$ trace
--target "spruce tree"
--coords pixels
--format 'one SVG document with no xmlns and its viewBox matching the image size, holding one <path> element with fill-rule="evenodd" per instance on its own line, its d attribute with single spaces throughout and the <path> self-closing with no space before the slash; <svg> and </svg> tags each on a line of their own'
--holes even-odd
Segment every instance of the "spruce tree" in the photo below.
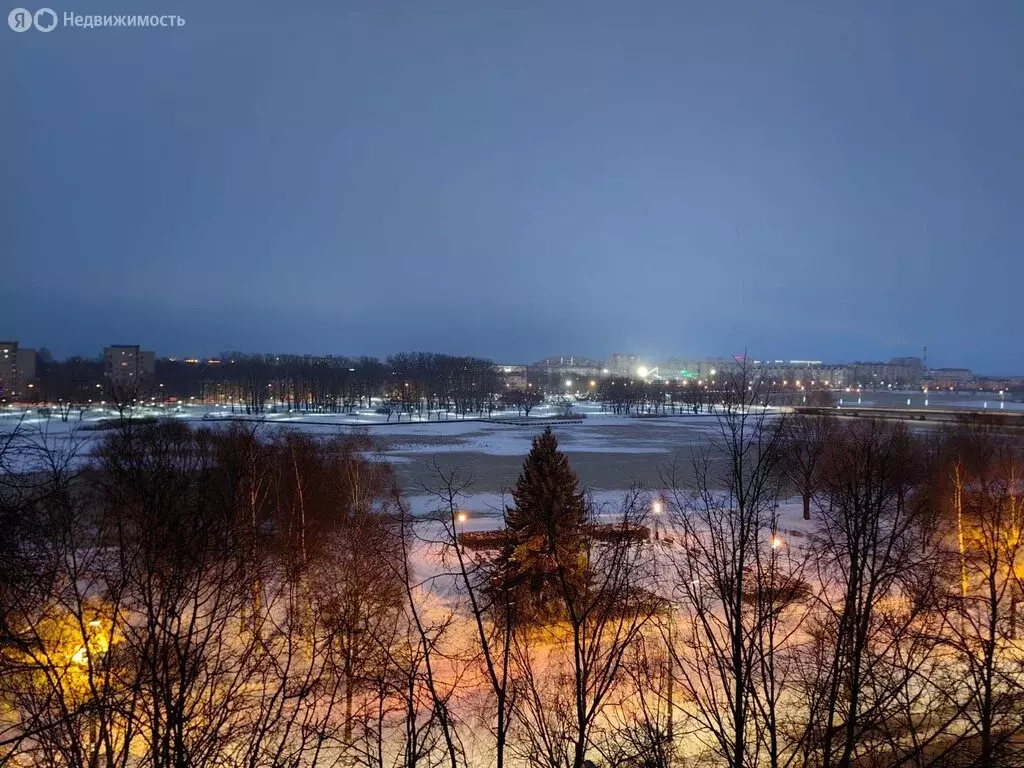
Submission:
<svg viewBox="0 0 1024 768">
<path fill-rule="evenodd" d="M 508 590 L 507 598 L 515 605 L 513 615 L 522 622 L 541 622 L 560 619 L 566 588 L 579 591 L 586 590 L 588 569 L 584 532 L 587 516 L 587 506 L 576 475 L 571 469 L 567 458 L 558 448 L 557 440 L 549 427 L 534 439 L 512 494 L 514 505 L 507 509 L 508 543 L 496 562 L 495 588 L 500 591 Z"/>
</svg>

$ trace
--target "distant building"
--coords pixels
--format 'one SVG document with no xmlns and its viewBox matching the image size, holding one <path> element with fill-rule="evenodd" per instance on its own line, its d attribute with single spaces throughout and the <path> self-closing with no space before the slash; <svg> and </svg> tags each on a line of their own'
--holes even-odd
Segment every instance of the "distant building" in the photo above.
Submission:
<svg viewBox="0 0 1024 768">
<path fill-rule="evenodd" d="M 549 374 L 558 375 L 594 376 L 600 375 L 603 367 L 601 361 L 579 356 L 559 356 L 546 358 L 533 364 L 531 368 L 537 369 Z"/>
<path fill-rule="evenodd" d="M 892 378 L 903 378 L 909 386 L 919 386 L 925 374 L 925 366 L 922 358 L 910 356 L 903 357 L 894 357 L 889 362 L 889 373 Z"/>
<path fill-rule="evenodd" d="M 570 356 L 559 356 L 546 358 L 529 366 L 527 373 L 529 383 L 542 390 L 553 388 L 557 381 L 557 387 L 573 387 L 579 385 L 581 380 L 596 381 L 602 374 L 603 367 L 601 362 L 586 357 Z"/>
<path fill-rule="evenodd" d="M 975 377 L 973 373 L 970 369 L 962 368 L 934 368 L 929 370 L 928 375 L 928 385 L 940 389 L 947 389 L 951 388 L 955 389 L 968 386 L 973 384 Z"/>
<path fill-rule="evenodd" d="M 899 357 L 891 359 L 888 363 L 856 361 L 850 365 L 853 371 L 853 385 L 865 387 L 898 388 L 917 387 L 921 385 L 924 372 L 923 359 L 915 357 Z"/>
<path fill-rule="evenodd" d="M 842 364 L 831 364 L 816 360 L 774 360 L 764 361 L 756 360 L 751 362 L 756 370 L 760 371 L 761 378 L 772 382 L 774 386 L 834 389 L 849 386 L 853 377 L 850 367 Z"/>
<path fill-rule="evenodd" d="M 632 354 L 614 353 L 610 358 L 607 365 L 610 375 L 617 377 L 631 377 L 635 375 L 637 369 L 640 365 L 640 361 L 638 355 Z"/>
<path fill-rule="evenodd" d="M 19 347 L 19 343 L 15 341 L 0 341 L 0 401 L 10 401 L 27 398 L 36 377 L 36 353 L 34 349 Z"/>
<path fill-rule="evenodd" d="M 724 372 L 737 363 L 723 358 L 696 360 L 684 360 L 677 358 L 671 358 L 657 365 L 658 377 L 665 380 L 676 381 L 693 379 L 701 381 L 716 378 L 720 372 Z"/>
<path fill-rule="evenodd" d="M 142 350 L 138 345 L 113 345 L 104 349 L 104 376 L 112 393 L 136 397 L 153 378 L 155 373 L 155 354 L 151 351 Z"/>
<path fill-rule="evenodd" d="M 501 380 L 503 390 L 522 390 L 527 388 L 527 366 L 523 365 L 499 365 L 495 365 L 495 370 L 498 374 Z"/>
</svg>

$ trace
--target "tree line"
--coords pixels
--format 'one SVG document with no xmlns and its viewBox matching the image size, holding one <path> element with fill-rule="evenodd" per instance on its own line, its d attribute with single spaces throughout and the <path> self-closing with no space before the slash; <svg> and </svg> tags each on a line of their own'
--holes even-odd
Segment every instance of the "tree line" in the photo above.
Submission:
<svg viewBox="0 0 1024 768">
<path fill-rule="evenodd" d="M 507 382 L 492 361 L 482 358 L 418 352 L 392 355 L 383 360 L 371 357 L 278 355 L 226 352 L 217 361 L 156 360 L 155 374 L 116 390 L 104 376 L 102 362 L 74 356 L 61 362 L 47 357 L 37 360 L 37 380 L 29 399 L 49 405 L 66 421 L 74 413 L 83 414 L 89 407 L 104 404 L 119 406 L 149 402 L 216 403 L 248 415 L 284 411 L 304 413 L 347 413 L 372 407 L 390 420 L 414 417 L 424 419 L 513 411 L 526 416 L 547 397 L 561 402 L 567 413 L 577 394 L 562 376 L 533 371 L 529 382 Z M 715 380 L 649 380 L 607 376 L 577 382 L 580 399 L 600 402 L 607 412 L 620 415 L 652 416 L 709 413 L 730 396 L 731 376 L 724 375 Z M 827 391 L 800 392 L 772 389 L 771 404 L 829 405 L 832 399 Z"/>
<path fill-rule="evenodd" d="M 427 418 L 452 413 L 458 416 L 494 411 L 507 391 L 492 361 L 481 358 L 430 353 L 400 353 L 381 360 L 371 357 L 260 355 L 226 352 L 216 363 L 165 359 L 156 361 L 154 376 L 141 378 L 127 391 L 115 391 L 104 375 L 102 362 L 76 357 L 61 361 L 40 360 L 31 399 L 62 409 L 61 416 L 103 403 L 192 402 L 224 404 L 251 415 L 281 410 L 309 413 L 348 413 L 357 408 L 378 407 L 389 417 L 416 416 Z"/>
<path fill-rule="evenodd" d="M 603 378 L 595 382 L 596 386 L 591 398 L 601 403 L 607 411 L 617 415 L 650 416 L 713 413 L 717 407 L 724 407 L 726 403 L 736 401 L 738 394 L 734 388 L 739 384 L 751 388 L 756 384 L 761 399 L 752 405 L 757 407 L 797 405 L 826 406 L 832 403 L 831 393 L 825 390 L 799 391 L 794 388 L 789 389 L 766 386 L 759 369 L 749 367 L 738 375 L 726 373 L 713 380 L 681 379 L 675 380 L 636 379 L 625 377 Z"/>
</svg>

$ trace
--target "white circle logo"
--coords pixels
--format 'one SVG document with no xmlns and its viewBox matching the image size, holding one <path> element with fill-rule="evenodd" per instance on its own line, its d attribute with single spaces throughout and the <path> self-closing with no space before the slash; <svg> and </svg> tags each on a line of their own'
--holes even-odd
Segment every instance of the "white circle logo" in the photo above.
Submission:
<svg viewBox="0 0 1024 768">
<path fill-rule="evenodd" d="M 56 14 L 52 9 L 44 7 L 36 11 L 33 18 L 33 22 L 36 29 L 42 32 L 48 32 L 53 30 L 57 25 L 57 19 Z"/>
<path fill-rule="evenodd" d="M 33 21 L 33 14 L 25 8 L 15 8 L 9 12 L 8 19 L 9 28 L 17 32 L 23 32 L 31 28 Z"/>
</svg>

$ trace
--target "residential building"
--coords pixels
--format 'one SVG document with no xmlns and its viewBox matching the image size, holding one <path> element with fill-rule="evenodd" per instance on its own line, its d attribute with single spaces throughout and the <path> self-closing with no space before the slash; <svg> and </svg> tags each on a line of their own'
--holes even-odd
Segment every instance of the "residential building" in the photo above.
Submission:
<svg viewBox="0 0 1024 768">
<path fill-rule="evenodd" d="M 611 376 L 626 378 L 636 375 L 636 371 L 640 364 L 639 356 L 632 354 L 614 353 L 608 361 L 607 368 Z"/>
<path fill-rule="evenodd" d="M 915 357 L 898 357 L 892 359 L 887 363 L 858 361 L 851 364 L 853 371 L 853 385 L 871 388 L 915 388 L 920 386 L 923 377 L 924 367 L 922 359 Z"/>
<path fill-rule="evenodd" d="M 838 364 L 831 364 L 816 360 L 754 360 L 752 365 L 761 372 L 761 377 L 773 382 L 773 386 L 835 389 L 849 386 L 853 378 L 852 371 L 849 366 Z"/>
<path fill-rule="evenodd" d="M 559 356 L 546 358 L 534 364 L 530 367 L 551 375 L 570 375 L 584 377 L 600 376 L 603 367 L 600 362 L 589 358 L 578 356 Z"/>
<path fill-rule="evenodd" d="M 973 373 L 970 369 L 962 368 L 934 368 L 929 370 L 927 380 L 928 386 L 940 389 L 956 389 L 973 385 L 975 377 Z"/>
<path fill-rule="evenodd" d="M 573 356 L 559 356 L 546 358 L 529 366 L 527 374 L 530 384 L 543 390 L 564 386 L 568 388 L 579 385 L 580 381 L 596 381 L 602 374 L 602 364 L 598 361 L 583 357 Z"/>
<path fill-rule="evenodd" d="M 507 390 L 522 390 L 527 388 L 527 366 L 523 365 L 502 365 L 500 364 L 495 366 L 495 370 L 498 374 L 502 383 L 502 389 Z"/>
<path fill-rule="evenodd" d="M 155 354 L 151 351 L 142 350 L 138 345 L 113 345 L 104 349 L 104 375 L 111 390 L 115 394 L 120 393 L 134 398 L 153 379 L 155 371 Z"/>
<path fill-rule="evenodd" d="M 27 398 L 36 377 L 36 350 L 28 348 L 20 347 L 17 341 L 0 341 L 0 401 L 10 401 Z"/>
</svg>

